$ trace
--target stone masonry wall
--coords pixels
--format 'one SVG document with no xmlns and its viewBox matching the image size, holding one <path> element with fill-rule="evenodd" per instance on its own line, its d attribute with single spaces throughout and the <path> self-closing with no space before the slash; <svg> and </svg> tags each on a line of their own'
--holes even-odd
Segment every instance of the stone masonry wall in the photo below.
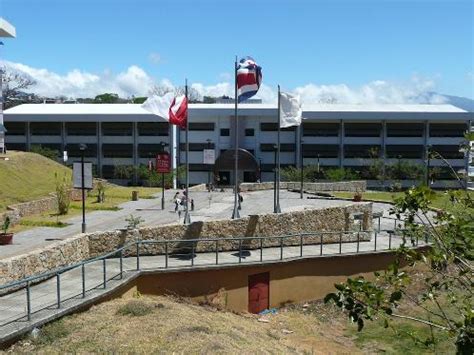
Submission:
<svg viewBox="0 0 474 355">
<path fill-rule="evenodd" d="M 312 192 L 320 192 L 343 191 L 347 191 L 354 192 L 359 191 L 361 192 L 366 191 L 367 183 L 361 180 L 362 181 L 353 181 L 331 182 L 304 183 L 303 188 L 305 191 Z M 273 182 L 265 182 L 261 183 L 243 183 L 240 185 L 241 191 L 245 192 L 248 191 L 253 191 L 266 190 L 273 189 Z M 280 182 L 280 189 L 296 190 L 300 190 L 301 185 L 300 182 Z"/>
<path fill-rule="evenodd" d="M 111 252 L 128 243 L 138 240 L 178 240 L 168 244 L 168 252 L 184 250 L 189 251 L 191 247 L 190 243 L 179 241 L 189 239 L 206 239 L 219 240 L 219 251 L 239 250 L 239 241 L 222 240 L 231 237 L 242 237 L 249 238 L 242 243 L 245 249 L 259 248 L 260 240 L 251 238 L 260 237 L 276 236 L 314 231 L 333 231 L 342 232 L 336 234 L 328 233 L 323 236 L 323 243 L 338 242 L 341 234 L 344 242 L 355 241 L 358 235 L 343 233 L 353 230 L 354 223 L 353 213 L 364 213 L 363 230 L 370 230 L 372 219 L 372 203 L 347 203 L 349 205 L 322 209 L 311 209 L 279 214 L 270 214 L 254 215 L 235 220 L 223 220 L 199 222 L 195 222 L 188 226 L 177 224 L 154 227 L 141 228 L 137 230 L 129 231 L 121 230 L 83 234 L 50 245 L 23 255 L 0 260 L 0 285 L 24 278 L 28 276 L 36 275 L 84 260 Z M 148 255 L 164 253 L 164 243 L 160 244 L 141 244 L 140 253 Z M 197 242 L 194 246 L 197 252 L 215 250 L 215 242 Z M 304 244 L 320 244 L 320 234 L 304 236 Z M 280 246 L 280 238 L 272 238 L 264 241 L 263 247 Z M 300 241 L 299 237 L 284 239 L 284 245 L 299 245 Z M 360 240 L 370 240 L 370 233 L 360 233 Z M 125 251 L 125 255 L 135 255 L 135 247 Z"/>
</svg>

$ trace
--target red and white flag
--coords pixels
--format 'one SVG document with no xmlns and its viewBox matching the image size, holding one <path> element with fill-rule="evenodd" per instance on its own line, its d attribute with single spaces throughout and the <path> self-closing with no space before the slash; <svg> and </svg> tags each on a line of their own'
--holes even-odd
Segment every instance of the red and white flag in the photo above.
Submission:
<svg viewBox="0 0 474 355">
<path fill-rule="evenodd" d="M 179 126 L 181 128 L 186 128 L 187 122 L 188 101 L 184 95 L 175 97 L 173 93 L 168 93 L 163 96 L 159 96 L 155 95 L 149 98 L 142 104 L 142 108 L 146 110 L 165 119 L 171 124 Z"/>
</svg>

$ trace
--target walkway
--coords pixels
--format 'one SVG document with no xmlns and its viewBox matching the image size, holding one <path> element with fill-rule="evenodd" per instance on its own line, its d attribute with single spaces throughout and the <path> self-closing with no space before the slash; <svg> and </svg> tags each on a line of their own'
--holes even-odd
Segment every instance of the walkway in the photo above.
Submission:
<svg viewBox="0 0 474 355">
<path fill-rule="evenodd" d="M 176 190 L 167 190 L 165 194 L 166 206 L 165 210 L 161 210 L 161 194 L 158 194 L 156 199 L 147 199 L 127 202 L 120 205 L 121 211 L 98 211 L 87 213 L 86 217 L 87 227 L 87 232 L 106 231 L 125 227 L 127 223 L 124 219 L 131 215 L 143 217 L 144 221 L 143 226 L 153 226 L 183 222 L 178 219 L 178 214 L 174 213 L 174 205 L 171 200 Z M 57 241 L 66 239 L 80 233 L 81 229 L 82 216 L 77 216 L 67 220 L 72 225 L 63 228 L 39 227 L 15 234 L 14 244 L 6 246 L 0 246 L 0 259 L 18 255 L 40 248 Z M 191 192 L 190 196 L 195 200 L 196 211 L 191 212 L 191 221 L 199 221 L 227 219 L 232 215 L 234 197 L 232 191 L 228 190 L 224 192 L 214 192 L 210 194 L 206 192 Z M 324 208 L 349 204 L 351 201 L 307 198 L 301 199 L 298 193 L 281 190 L 280 201 L 282 213 L 307 209 Z M 253 214 L 273 213 L 273 190 L 242 193 L 244 200 L 242 204 L 241 217 Z M 391 204 L 373 203 L 374 212 L 381 211 L 387 218 Z M 393 221 L 384 219 L 382 223 L 382 229 L 394 229 Z"/>
<path fill-rule="evenodd" d="M 351 255 L 360 253 L 385 252 L 398 247 L 402 242 L 401 238 L 385 231 L 373 235 L 371 241 L 355 243 L 317 244 L 305 245 L 302 237 L 302 245 L 292 246 L 264 248 L 251 250 L 235 251 L 180 254 L 150 256 L 128 257 L 120 258 L 118 253 L 107 258 L 96 259 L 59 273 L 53 273 L 48 276 L 48 280 L 21 289 L 15 292 L 0 297 L 0 344 L 8 339 L 31 330 L 34 326 L 38 326 L 65 314 L 72 313 L 80 307 L 84 307 L 109 294 L 115 289 L 136 277 L 143 271 L 152 270 L 159 271 L 195 268 L 213 268 L 225 266 L 237 266 L 255 264 L 281 262 L 298 259 L 320 257 L 336 257 L 340 255 Z M 421 246 L 426 245 L 423 241 L 413 241 L 416 245 Z"/>
</svg>

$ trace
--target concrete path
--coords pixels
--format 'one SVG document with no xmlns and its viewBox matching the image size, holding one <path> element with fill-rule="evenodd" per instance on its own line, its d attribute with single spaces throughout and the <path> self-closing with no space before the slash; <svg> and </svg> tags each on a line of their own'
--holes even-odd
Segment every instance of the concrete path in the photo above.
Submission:
<svg viewBox="0 0 474 355">
<path fill-rule="evenodd" d="M 369 242 L 334 244 L 323 244 L 322 249 L 320 244 L 304 245 L 302 251 L 299 246 L 275 247 L 252 250 L 242 254 L 239 259 L 239 251 L 217 252 L 196 253 L 193 257 L 189 254 L 172 255 L 143 256 L 139 258 L 139 270 L 137 270 L 137 257 L 103 259 L 90 262 L 82 267 L 72 269 L 41 283 L 31 286 L 28 295 L 26 288 L 0 297 L 0 343 L 14 336 L 25 332 L 56 317 L 69 313 L 106 295 L 143 271 L 150 270 L 170 270 L 194 268 L 212 268 L 224 265 L 260 264 L 305 258 L 324 257 L 362 253 L 381 252 L 396 248 L 403 242 L 400 237 L 394 236 L 390 238 L 387 233 L 381 232 Z M 31 319 L 27 319 L 28 309 L 27 302 L 30 298 L 30 309 Z M 419 246 L 425 245 L 423 241 L 419 241 Z"/>
<path fill-rule="evenodd" d="M 183 214 L 180 218 L 174 211 L 174 204 L 171 200 L 177 190 L 167 190 L 165 194 L 166 206 L 165 210 L 161 210 L 161 194 L 157 194 L 157 199 L 145 199 L 127 202 L 120 205 L 121 211 L 94 211 L 86 214 L 87 232 L 104 231 L 124 228 L 128 223 L 124 220 L 131 214 L 144 218 L 143 226 L 153 226 L 176 223 L 182 223 Z M 81 230 L 82 217 L 80 215 L 67 220 L 71 225 L 64 228 L 57 228 L 45 227 L 35 228 L 15 234 L 13 244 L 6 246 L 0 246 L 0 259 L 22 254 L 43 247 L 47 245 L 79 234 Z M 226 219 L 231 217 L 233 209 L 234 197 L 232 191 L 227 190 L 223 192 L 191 192 L 190 196 L 195 202 L 195 211 L 191 211 L 191 221 L 200 221 Z M 352 203 L 349 201 L 306 198 L 312 195 L 305 195 L 305 199 L 300 199 L 299 193 L 282 190 L 280 194 L 280 203 L 282 212 L 346 205 Z M 243 199 L 241 217 L 253 214 L 273 213 L 273 190 L 261 191 L 242 193 Z M 374 203 L 374 211 L 382 211 L 387 218 L 390 204 Z M 385 218 L 382 222 L 382 229 L 394 229 L 394 222 Z"/>
</svg>

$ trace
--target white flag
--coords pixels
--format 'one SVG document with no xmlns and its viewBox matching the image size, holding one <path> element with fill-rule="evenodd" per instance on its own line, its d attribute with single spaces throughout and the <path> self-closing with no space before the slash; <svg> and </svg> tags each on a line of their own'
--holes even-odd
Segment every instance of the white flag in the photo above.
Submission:
<svg viewBox="0 0 474 355">
<path fill-rule="evenodd" d="M 165 96 L 160 96 L 154 95 L 150 97 L 142 104 L 142 108 L 150 112 L 163 118 L 169 122 L 169 113 L 170 107 L 172 102 L 175 97 L 173 93 L 169 92 L 164 95 Z"/>
<path fill-rule="evenodd" d="M 282 128 L 293 126 L 297 126 L 301 125 L 302 119 L 302 111 L 300 102 L 298 96 L 295 96 L 288 93 L 280 92 L 280 126 Z"/>
</svg>

